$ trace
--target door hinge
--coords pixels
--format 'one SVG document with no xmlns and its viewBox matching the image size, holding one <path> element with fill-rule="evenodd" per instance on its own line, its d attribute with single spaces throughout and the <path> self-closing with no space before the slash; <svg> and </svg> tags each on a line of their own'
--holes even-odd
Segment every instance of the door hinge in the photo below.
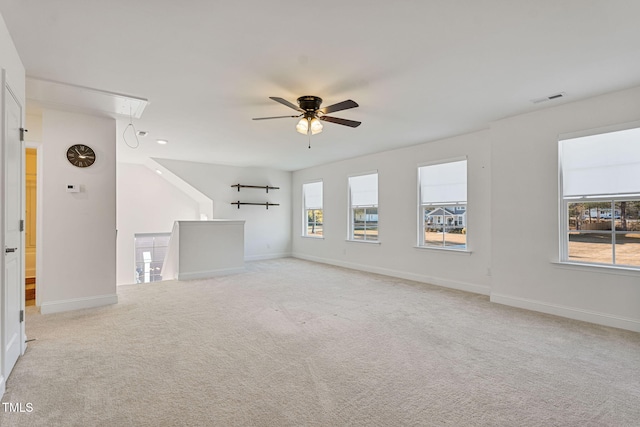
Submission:
<svg viewBox="0 0 640 427">
<path fill-rule="evenodd" d="M 20 129 L 20 141 L 23 142 L 24 140 L 24 136 L 25 132 L 27 132 L 29 131 L 24 128 L 20 128 L 19 131 Z"/>
<path fill-rule="evenodd" d="M 20 232 L 24 231 L 24 220 L 22 219 L 21 218 L 19 226 L 19 230 Z"/>
<path fill-rule="evenodd" d="M 24 320 L 24 310 L 20 310 L 20 322 L 22 323 Z"/>
</svg>

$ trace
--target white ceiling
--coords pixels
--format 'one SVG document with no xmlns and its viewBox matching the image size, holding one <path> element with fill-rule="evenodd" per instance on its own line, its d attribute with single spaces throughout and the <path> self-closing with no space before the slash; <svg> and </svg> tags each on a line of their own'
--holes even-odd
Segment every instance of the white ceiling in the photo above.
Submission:
<svg viewBox="0 0 640 427">
<path fill-rule="evenodd" d="M 0 0 L 0 11 L 12 35 L 29 76 L 128 95 L 150 100 L 141 119 L 133 119 L 137 129 L 150 132 L 135 151 L 118 140 L 118 158 L 122 161 L 143 162 L 148 156 L 244 166 L 261 166 L 292 170 L 375 152 L 422 143 L 484 128 L 497 119 L 625 88 L 640 85 L 640 1 L 634 0 L 417 0 L 375 1 L 351 0 L 312 2 L 285 0 L 217 0 L 123 0 L 101 1 L 73 0 Z M 326 122 L 324 132 L 312 138 L 312 148 L 307 150 L 307 138 L 295 132 L 295 118 L 252 122 L 251 117 L 287 115 L 296 112 L 267 98 L 275 95 L 293 102 L 301 95 L 322 96 L 324 106 L 352 98 L 361 106 L 331 115 L 364 122 L 354 129 Z M 531 100 L 565 91 L 566 98 L 534 105 Z M 157 137 L 170 140 L 163 147 L 154 142 Z M 122 129 L 129 118 L 121 118 Z"/>
</svg>

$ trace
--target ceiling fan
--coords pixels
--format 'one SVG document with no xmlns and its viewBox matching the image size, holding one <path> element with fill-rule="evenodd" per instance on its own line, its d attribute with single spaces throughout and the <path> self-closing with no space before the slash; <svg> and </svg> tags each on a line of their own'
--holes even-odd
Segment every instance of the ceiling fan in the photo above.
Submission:
<svg viewBox="0 0 640 427">
<path fill-rule="evenodd" d="M 306 135 L 313 135 L 322 132 L 323 126 L 321 121 L 329 122 L 355 128 L 359 126 L 361 122 L 329 116 L 325 115 L 334 112 L 354 108 L 360 106 L 352 100 L 346 100 L 320 109 L 322 98 L 315 96 L 302 96 L 297 99 L 298 106 L 282 98 L 276 97 L 268 97 L 271 99 L 301 113 L 296 115 L 254 118 L 252 120 L 262 120 L 282 118 L 301 118 L 296 126 L 296 130 L 300 133 Z"/>
</svg>

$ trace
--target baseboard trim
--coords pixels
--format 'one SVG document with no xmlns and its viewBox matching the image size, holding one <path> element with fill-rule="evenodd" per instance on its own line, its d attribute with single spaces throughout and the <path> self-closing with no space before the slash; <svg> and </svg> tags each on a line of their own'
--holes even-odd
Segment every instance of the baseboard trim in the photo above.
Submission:
<svg viewBox="0 0 640 427">
<path fill-rule="evenodd" d="M 245 267 L 240 267 L 236 268 L 229 268 L 203 271 L 184 273 L 179 273 L 177 279 L 181 281 L 187 280 L 204 279 L 219 276 L 233 274 L 241 273 L 246 271 Z"/>
<path fill-rule="evenodd" d="M 92 297 L 88 297 L 57 301 L 42 303 L 40 309 L 41 314 L 49 314 L 68 311 L 97 307 L 114 304 L 118 303 L 118 298 L 116 294 L 106 295 Z"/>
<path fill-rule="evenodd" d="M 640 320 L 634 319 L 586 310 L 528 299 L 493 293 L 490 296 L 490 301 L 496 303 L 558 316 L 587 322 L 636 332 L 640 332 Z"/>
<path fill-rule="evenodd" d="M 270 254 L 258 255 L 247 256 L 245 257 L 245 261 L 254 261 L 265 260 L 283 258 L 287 258 L 292 256 L 291 253 L 278 253 L 274 254 Z"/>
<path fill-rule="evenodd" d="M 1 375 L 0 376 L 0 399 L 2 399 L 4 394 L 6 390 L 5 378 Z"/>
<path fill-rule="evenodd" d="M 430 276 L 390 269 L 348 262 L 305 255 L 294 254 L 293 257 L 310 261 L 337 266 L 367 272 L 419 282 L 438 286 L 453 289 L 489 296 L 491 287 L 464 282 L 451 280 Z"/>
</svg>

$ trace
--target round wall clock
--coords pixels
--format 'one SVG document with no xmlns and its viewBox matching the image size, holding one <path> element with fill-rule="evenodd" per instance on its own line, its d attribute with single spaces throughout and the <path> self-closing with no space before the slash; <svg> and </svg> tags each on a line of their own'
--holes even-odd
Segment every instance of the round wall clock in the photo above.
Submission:
<svg viewBox="0 0 640 427">
<path fill-rule="evenodd" d="M 96 159 L 96 155 L 93 149 L 87 145 L 81 144 L 75 144 L 68 148 L 67 153 L 67 158 L 72 165 L 83 168 L 90 166 L 94 163 Z"/>
</svg>

